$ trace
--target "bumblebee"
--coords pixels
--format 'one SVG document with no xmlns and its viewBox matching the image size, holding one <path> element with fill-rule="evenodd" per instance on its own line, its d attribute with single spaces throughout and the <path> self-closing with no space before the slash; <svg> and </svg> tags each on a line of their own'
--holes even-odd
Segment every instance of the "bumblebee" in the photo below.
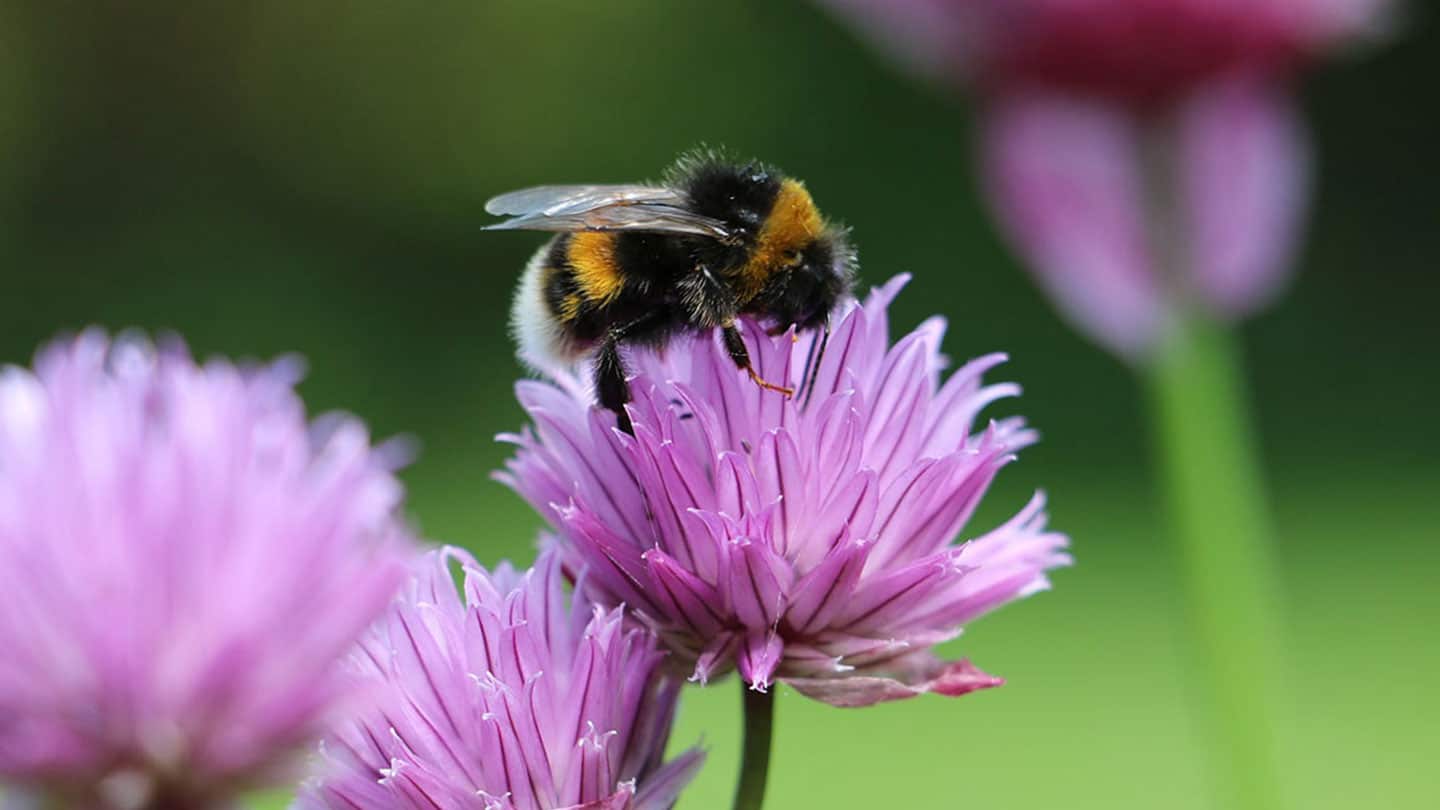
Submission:
<svg viewBox="0 0 1440 810">
<path fill-rule="evenodd" d="M 735 319 L 745 313 L 768 323 L 772 336 L 794 326 L 799 330 L 828 329 L 829 314 L 852 288 L 856 261 L 843 229 L 825 221 L 802 183 L 758 163 L 736 163 L 708 153 L 683 157 L 668 171 L 662 184 L 542 186 L 502 194 L 486 202 L 487 213 L 512 217 L 487 227 L 493 230 L 525 229 L 558 232 L 527 264 L 512 309 L 512 326 L 523 359 L 534 364 L 567 364 L 594 355 L 594 387 L 600 404 L 615 413 L 622 429 L 631 429 L 623 406 L 630 398 L 621 346 L 661 348 L 676 335 L 720 329 L 730 358 L 759 386 L 790 396 L 795 389 L 762 379 L 754 369 Z"/>
</svg>

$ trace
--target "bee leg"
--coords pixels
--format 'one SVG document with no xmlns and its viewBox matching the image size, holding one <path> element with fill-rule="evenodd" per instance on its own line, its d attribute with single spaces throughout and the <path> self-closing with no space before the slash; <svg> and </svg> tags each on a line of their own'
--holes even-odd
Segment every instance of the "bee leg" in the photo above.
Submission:
<svg viewBox="0 0 1440 810">
<path fill-rule="evenodd" d="M 603 342 L 595 358 L 594 373 L 594 384 L 599 404 L 616 415 L 618 427 L 627 434 L 634 435 L 633 426 L 624 406 L 630 399 L 626 370 L 619 349 L 619 335 L 612 331 Z"/>
<path fill-rule="evenodd" d="M 737 304 L 734 293 L 703 264 L 696 266 L 693 271 L 683 276 L 677 283 L 682 303 L 687 313 L 690 325 L 698 329 L 708 329 L 733 323 L 737 313 Z"/>
<path fill-rule="evenodd" d="M 752 381 L 763 389 L 777 392 L 789 397 L 794 395 L 794 389 L 768 382 L 759 376 L 752 366 L 749 354 L 741 335 L 733 322 L 722 327 L 722 333 L 725 346 L 732 360 L 736 363 L 737 367 L 746 372 Z"/>
</svg>

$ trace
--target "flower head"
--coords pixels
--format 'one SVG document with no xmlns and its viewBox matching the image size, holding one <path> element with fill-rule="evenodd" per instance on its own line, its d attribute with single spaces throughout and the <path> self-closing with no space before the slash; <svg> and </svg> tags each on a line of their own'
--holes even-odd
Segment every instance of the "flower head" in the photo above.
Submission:
<svg viewBox="0 0 1440 810">
<path fill-rule="evenodd" d="M 699 681 L 735 668 L 757 690 L 780 678 L 807 694 L 838 705 L 861 705 L 931 691 L 955 695 L 1000 683 L 964 662 L 947 664 L 934 659 L 929 647 L 958 635 L 960 625 L 994 607 L 1047 586 L 1044 570 L 1066 562 L 1063 537 L 1046 531 L 1039 498 L 1003 526 L 953 546 L 997 471 L 1035 437 L 1018 418 L 974 427 L 983 406 L 1019 390 L 1010 384 L 982 386 L 980 376 L 1004 358 L 990 355 L 960 368 L 941 386 L 943 321 L 935 318 L 890 347 L 885 309 L 904 279 L 895 280 L 843 314 L 815 373 L 813 390 L 794 399 L 760 389 L 739 372 L 713 335 L 679 339 L 663 356 L 636 356 L 630 410 L 635 435 L 621 433 L 575 379 L 561 374 L 555 384 L 522 381 L 517 390 L 536 427 L 511 438 L 520 448 L 502 477 L 553 520 L 568 559 L 589 569 L 588 585 L 601 602 L 627 604 L 652 625 Z M 768 335 L 752 323 L 746 329 L 757 371 L 768 380 L 799 381 L 816 336 Z"/>
<path fill-rule="evenodd" d="M 1377 31 L 1389 0 L 883 0 L 822 0 L 911 65 L 944 79 L 960 79 L 1000 93 L 1019 86 L 1046 87 L 1084 95 L 1101 96 L 1141 106 L 1168 103 L 1215 77 L 1238 73 L 1280 74 L 1292 71 L 1336 45 Z"/>
<path fill-rule="evenodd" d="M 0 371 L 0 649 L 0 778 L 70 807 L 209 806 L 248 786 L 290 774 L 288 766 L 345 690 L 333 666 L 385 605 L 401 579 L 408 536 L 394 515 L 402 492 L 386 456 L 371 449 L 364 427 L 341 417 L 310 427 L 292 387 L 298 376 L 295 362 L 245 370 L 218 360 L 198 367 L 178 342 L 156 348 L 136 338 L 113 342 L 94 330 L 44 349 L 32 371 L 12 367 Z"/>
<path fill-rule="evenodd" d="M 374 706 L 335 728 L 323 745 L 327 772 L 301 796 L 300 808 L 455 810 L 665 810 L 703 762 L 695 749 L 663 765 L 679 684 L 658 675 L 663 656 L 649 631 L 624 627 L 622 609 L 605 610 L 575 598 L 568 606 L 562 569 L 555 556 L 543 553 L 533 569 L 519 574 L 505 564 L 487 573 L 464 551 L 451 548 L 428 553 L 385 617 L 365 636 L 351 659 L 352 672 L 372 691 Z M 457 562 L 464 572 L 463 598 L 457 592 L 450 567 Z"/>
<path fill-rule="evenodd" d="M 1253 313 L 1271 301 L 1288 281 L 1309 195 L 1309 140 L 1288 88 L 1292 75 L 1334 47 L 1383 29 L 1388 0 L 897 0 L 824 0 L 905 61 L 932 75 L 975 85 L 983 100 L 979 142 L 986 195 L 1005 236 L 1068 321 L 1097 342 L 1129 359 L 1144 361 L 1162 343 L 1176 315 L 1190 309 L 1227 320 Z"/>
</svg>

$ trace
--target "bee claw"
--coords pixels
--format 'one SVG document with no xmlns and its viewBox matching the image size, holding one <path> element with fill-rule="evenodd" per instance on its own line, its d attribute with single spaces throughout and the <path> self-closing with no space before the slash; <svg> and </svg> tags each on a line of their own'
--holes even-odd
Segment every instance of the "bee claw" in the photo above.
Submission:
<svg viewBox="0 0 1440 810">
<path fill-rule="evenodd" d="M 794 397 L 795 388 L 783 386 L 768 382 L 762 378 L 752 369 L 746 369 L 751 380 L 763 389 L 773 391 L 781 394 L 788 398 Z"/>
</svg>

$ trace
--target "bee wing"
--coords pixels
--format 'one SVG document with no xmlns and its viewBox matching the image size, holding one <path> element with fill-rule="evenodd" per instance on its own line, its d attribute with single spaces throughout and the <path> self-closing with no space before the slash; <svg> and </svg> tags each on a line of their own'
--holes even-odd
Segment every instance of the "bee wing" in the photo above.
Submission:
<svg viewBox="0 0 1440 810">
<path fill-rule="evenodd" d="M 624 230 L 695 235 L 727 240 L 731 236 L 724 222 L 688 211 L 686 197 L 680 192 L 671 188 L 637 185 L 573 185 L 569 186 L 540 186 L 502 194 L 488 201 L 484 209 L 490 214 L 512 216 L 507 220 L 487 226 L 488 230 L 520 229 L 550 231 L 595 231 Z"/>
<path fill-rule="evenodd" d="M 683 205 L 684 197 L 679 191 L 670 188 L 640 185 L 549 185 L 526 188 L 497 196 L 486 202 L 485 209 L 489 214 L 519 216 L 536 214 L 555 215 L 580 212 L 613 205 L 654 204 Z"/>
</svg>

